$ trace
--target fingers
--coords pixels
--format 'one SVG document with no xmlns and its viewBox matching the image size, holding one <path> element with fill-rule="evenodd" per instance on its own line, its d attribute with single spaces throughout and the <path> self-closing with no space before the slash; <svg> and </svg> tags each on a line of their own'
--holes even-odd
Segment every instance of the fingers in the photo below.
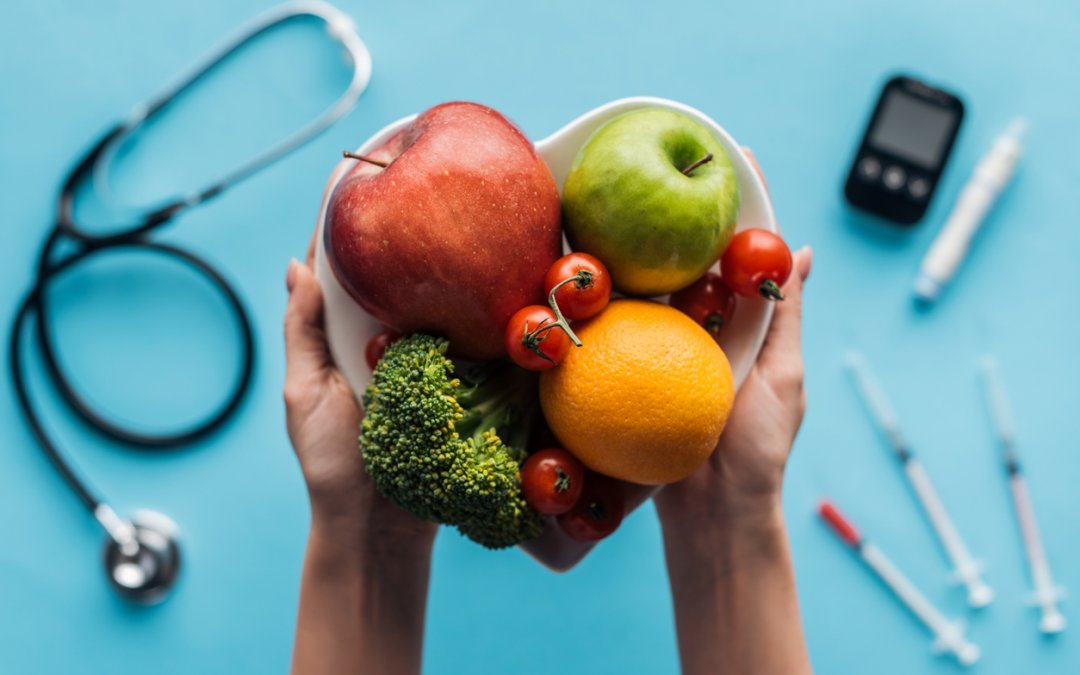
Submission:
<svg viewBox="0 0 1080 675">
<path fill-rule="evenodd" d="M 781 289 L 785 299 L 774 303 L 774 315 L 759 358 L 759 363 L 771 375 L 778 375 L 786 379 L 797 380 L 800 387 L 802 378 L 801 333 L 802 305 L 802 294 L 804 283 L 809 276 L 812 264 L 812 250 L 808 247 L 803 247 L 793 255 L 793 273 Z"/>
<path fill-rule="evenodd" d="M 751 164 L 755 172 L 761 180 L 766 192 L 766 196 L 771 200 L 768 183 L 758 162 L 755 155 L 749 147 L 743 146 L 742 151 Z M 777 223 L 777 231 L 782 234 L 781 229 Z"/>
<path fill-rule="evenodd" d="M 318 228 L 316 228 L 311 237 L 306 254 L 306 265 L 310 268 L 314 269 L 315 251 L 316 243 L 318 232 Z"/>
<path fill-rule="evenodd" d="M 755 155 L 749 147 L 743 145 L 742 151 L 753 167 L 758 176 L 765 186 L 767 193 L 769 190 L 768 183 L 758 162 Z"/>
<path fill-rule="evenodd" d="M 313 378 L 323 375 L 331 363 L 323 326 L 323 303 L 321 290 L 310 267 L 292 259 L 287 276 L 287 284 L 290 294 L 285 317 L 286 375 L 286 399 L 294 398 L 290 393 L 298 395 L 309 389 Z"/>
</svg>

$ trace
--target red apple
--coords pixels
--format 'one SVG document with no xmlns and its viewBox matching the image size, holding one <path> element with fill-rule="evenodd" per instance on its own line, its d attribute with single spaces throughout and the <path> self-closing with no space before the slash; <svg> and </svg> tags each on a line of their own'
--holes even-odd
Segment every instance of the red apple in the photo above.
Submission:
<svg viewBox="0 0 1080 675">
<path fill-rule="evenodd" d="M 357 302 L 379 322 L 402 333 L 427 332 L 448 337 L 453 354 L 487 360 L 505 355 L 502 338 L 506 323 L 521 306 L 542 302 L 544 274 L 562 252 L 559 195 L 551 172 L 524 134 L 504 116 L 489 107 L 469 102 L 450 102 L 433 107 L 366 157 L 376 163 L 362 161 L 338 184 L 331 198 L 324 238 L 329 261 L 338 280 Z"/>
</svg>

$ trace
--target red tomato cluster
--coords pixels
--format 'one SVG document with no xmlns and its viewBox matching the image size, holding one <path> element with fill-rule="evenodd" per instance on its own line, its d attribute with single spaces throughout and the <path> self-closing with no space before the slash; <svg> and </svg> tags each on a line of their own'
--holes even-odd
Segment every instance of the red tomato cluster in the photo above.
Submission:
<svg viewBox="0 0 1080 675">
<path fill-rule="evenodd" d="M 505 329 L 504 342 L 509 356 L 517 365 L 529 370 L 540 371 L 552 368 L 559 364 L 569 352 L 572 343 L 580 347 L 580 342 L 570 327 L 569 322 L 587 319 L 601 312 L 609 302 L 611 293 L 611 278 L 603 264 L 593 256 L 583 253 L 571 253 L 557 260 L 545 276 L 545 290 L 550 306 L 532 305 L 523 308 L 512 316 Z"/>
<path fill-rule="evenodd" d="M 557 516 L 558 525 L 568 536 L 577 541 L 596 541 L 607 536 L 617 529 L 625 513 L 625 500 L 621 487 L 617 481 L 601 474 L 587 472 L 581 463 L 567 451 L 557 448 L 548 448 L 532 454 L 522 467 L 522 490 L 528 504 L 542 514 Z"/>
<path fill-rule="evenodd" d="M 736 233 L 720 258 L 721 275 L 710 272 L 691 285 L 671 295 L 669 304 L 684 313 L 715 336 L 730 322 L 735 310 L 735 294 L 748 297 L 760 296 L 770 300 L 783 300 L 781 288 L 790 276 L 793 264 L 791 252 L 783 240 L 776 234 L 760 228 L 752 228 Z"/>
<path fill-rule="evenodd" d="M 609 303 L 612 288 L 611 277 L 605 266 L 596 257 L 583 253 L 571 253 L 557 260 L 546 273 L 544 287 L 550 305 L 532 305 L 522 308 L 512 316 L 505 329 L 504 341 L 509 357 L 520 367 L 535 371 L 547 370 L 559 364 L 568 354 L 572 344 L 580 345 L 568 322 L 585 320 L 599 314 Z M 367 345 L 365 354 L 368 365 L 373 370 L 389 344 L 401 336 L 394 331 L 387 329 L 372 338 Z"/>
</svg>

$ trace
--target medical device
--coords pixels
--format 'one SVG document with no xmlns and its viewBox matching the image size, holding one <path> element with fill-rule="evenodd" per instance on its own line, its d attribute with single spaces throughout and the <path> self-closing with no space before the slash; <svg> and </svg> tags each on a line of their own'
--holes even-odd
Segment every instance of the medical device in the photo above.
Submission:
<svg viewBox="0 0 1080 675">
<path fill-rule="evenodd" d="M 203 259 L 178 246 L 153 241 L 148 237 L 183 213 L 214 198 L 311 140 L 349 112 L 368 83 L 371 72 L 370 56 L 351 19 L 326 2 L 302 1 L 283 4 L 258 16 L 203 57 L 170 86 L 156 96 L 135 106 L 127 117 L 110 128 L 73 165 L 58 194 L 55 221 L 40 251 L 31 287 L 21 303 L 10 327 L 9 362 L 18 404 L 37 443 L 68 486 L 107 533 L 103 563 L 110 583 L 124 597 L 143 602 L 155 602 L 163 599 L 176 581 L 181 559 L 176 525 L 160 512 L 136 511 L 129 520 L 119 516 L 76 470 L 51 438 L 27 387 L 23 331 L 31 323 L 49 380 L 69 408 L 85 423 L 107 438 L 136 448 L 161 449 L 190 444 L 216 431 L 236 410 L 250 387 L 254 363 L 254 339 L 248 313 L 239 297 L 220 272 Z M 48 319 L 48 289 L 58 278 L 99 253 L 117 250 L 148 251 L 184 263 L 207 278 L 223 296 L 239 324 L 242 360 L 240 373 L 222 406 L 194 425 L 168 433 L 151 434 L 120 425 L 99 413 L 76 391 L 57 357 L 53 331 Z M 76 219 L 76 195 L 79 188 L 101 189 L 96 179 L 112 152 L 224 61 L 253 40 L 283 23 L 313 19 L 324 23 L 328 34 L 345 49 L 353 74 L 345 91 L 330 107 L 300 129 L 200 189 L 178 195 L 153 208 L 141 210 L 131 221 L 106 234 L 94 234 Z"/>
<path fill-rule="evenodd" d="M 844 187 L 844 195 L 852 205 L 899 224 L 911 225 L 921 219 L 928 208 L 949 158 L 964 115 L 964 106 L 957 96 L 911 77 L 897 76 L 887 81 L 880 94 L 855 156 Z"/>
<path fill-rule="evenodd" d="M 935 653 L 952 653 L 962 665 L 969 666 L 977 662 L 981 654 L 980 648 L 966 639 L 964 632 L 965 627 L 963 621 L 949 621 L 891 561 L 880 549 L 864 538 L 850 521 L 830 501 L 824 500 L 819 505 L 819 515 L 842 541 L 854 549 L 860 558 L 910 611 L 918 619 L 924 624 L 934 637 L 932 648 Z"/>
<path fill-rule="evenodd" d="M 1013 427 L 995 359 L 987 356 L 983 363 L 984 385 L 992 422 L 1000 444 L 1013 503 L 1034 588 L 1030 596 L 1031 604 L 1040 608 L 1039 631 L 1050 634 L 1064 631 L 1067 622 L 1057 605 L 1065 596 L 1065 590 L 1054 583 L 1036 520 L 1027 484 L 1016 451 Z"/>
<path fill-rule="evenodd" d="M 977 165 L 973 174 L 961 192 L 944 226 L 933 242 L 924 259 L 914 285 L 915 298 L 927 303 L 934 301 L 954 275 L 965 258 L 976 235 L 990 210 L 1012 178 L 1022 152 L 1022 142 L 1028 127 L 1025 118 L 1015 118 Z"/>
<path fill-rule="evenodd" d="M 969 605 L 974 608 L 984 607 L 993 600 L 993 590 L 981 579 L 982 565 L 972 557 L 936 491 L 924 467 L 913 454 L 908 442 L 901 432 L 898 421 L 883 393 L 872 376 L 860 355 L 853 353 L 847 359 L 856 387 L 870 414 L 885 436 L 888 443 L 900 462 L 917 498 L 945 551 L 954 566 L 953 578 L 967 586 Z"/>
</svg>

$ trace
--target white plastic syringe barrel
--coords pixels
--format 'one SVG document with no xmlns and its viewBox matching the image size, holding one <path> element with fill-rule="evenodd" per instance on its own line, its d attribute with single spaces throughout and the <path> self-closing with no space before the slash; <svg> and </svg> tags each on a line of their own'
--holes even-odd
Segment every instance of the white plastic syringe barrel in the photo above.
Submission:
<svg viewBox="0 0 1080 675">
<path fill-rule="evenodd" d="M 963 260 L 974 236 L 1002 190 L 1010 181 L 1022 152 L 1021 141 L 1028 125 L 1022 117 L 1012 122 L 1004 134 L 996 140 L 990 151 L 980 160 L 972 177 L 963 189 L 941 232 L 935 240 L 923 262 L 921 270 L 915 284 L 915 294 L 924 301 L 932 301 L 938 296 L 944 284 L 948 283 Z"/>
<path fill-rule="evenodd" d="M 1017 473 L 1010 476 L 1010 486 L 1028 560 L 1034 588 L 1030 598 L 1041 609 L 1040 631 L 1047 634 L 1059 633 L 1066 628 L 1067 620 L 1058 607 L 1058 602 L 1064 597 L 1064 591 L 1055 585 L 1039 532 L 1026 483 L 1021 474 Z"/>
<path fill-rule="evenodd" d="M 860 555 L 866 564 L 871 567 L 904 605 L 923 623 L 933 636 L 933 647 L 935 651 L 952 653 L 962 665 L 971 666 L 980 659 L 980 648 L 965 638 L 962 624 L 948 620 L 886 556 L 883 552 L 871 543 L 867 542 L 860 549 Z"/>
</svg>

